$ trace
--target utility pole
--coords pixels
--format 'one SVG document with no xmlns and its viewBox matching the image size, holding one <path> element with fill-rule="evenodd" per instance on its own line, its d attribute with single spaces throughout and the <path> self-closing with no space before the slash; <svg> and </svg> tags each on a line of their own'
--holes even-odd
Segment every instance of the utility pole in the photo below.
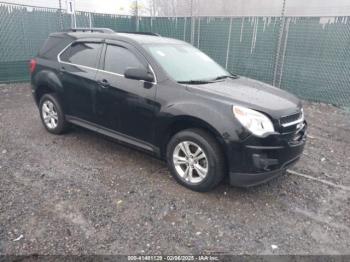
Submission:
<svg viewBox="0 0 350 262">
<path fill-rule="evenodd" d="M 59 0 L 59 26 L 62 31 L 63 29 L 63 22 L 62 7 L 62 0 Z"/>
<path fill-rule="evenodd" d="M 134 0 L 133 13 L 134 18 L 135 22 L 135 30 L 136 32 L 139 31 L 139 9 L 138 0 Z"/>
<path fill-rule="evenodd" d="M 137 8 L 139 8 L 138 4 L 138 0 L 135 0 L 135 6 L 136 4 L 135 9 L 135 15 L 138 19 L 139 13 L 139 9 Z"/>
<path fill-rule="evenodd" d="M 190 4 L 191 3 L 190 9 L 191 7 L 190 11 L 191 13 L 190 14 L 192 18 L 193 14 L 193 0 L 191 0 Z"/>
</svg>

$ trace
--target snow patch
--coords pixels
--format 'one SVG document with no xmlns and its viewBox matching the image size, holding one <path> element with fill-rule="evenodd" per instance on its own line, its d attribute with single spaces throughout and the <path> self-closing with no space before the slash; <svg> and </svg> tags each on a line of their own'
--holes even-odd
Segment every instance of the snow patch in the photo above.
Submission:
<svg viewBox="0 0 350 262">
<path fill-rule="evenodd" d="M 321 24 L 323 29 L 325 29 L 325 26 L 329 24 L 332 24 L 336 22 L 336 17 L 320 17 L 319 23 Z"/>
<path fill-rule="evenodd" d="M 254 49 L 255 49 L 257 37 L 258 28 L 259 22 L 259 18 L 257 17 L 253 19 L 253 33 L 251 47 L 251 54 L 252 54 Z"/>
<path fill-rule="evenodd" d="M 241 26 L 240 38 L 240 42 L 242 42 L 243 31 L 244 25 L 244 20 L 245 20 L 243 16 Z"/>
</svg>

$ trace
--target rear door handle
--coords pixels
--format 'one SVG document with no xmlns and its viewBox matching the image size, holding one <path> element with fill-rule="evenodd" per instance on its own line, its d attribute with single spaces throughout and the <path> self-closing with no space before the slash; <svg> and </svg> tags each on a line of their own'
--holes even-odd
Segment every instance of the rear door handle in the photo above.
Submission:
<svg viewBox="0 0 350 262">
<path fill-rule="evenodd" d="M 99 84 L 102 88 L 106 88 L 110 87 L 110 85 L 108 81 L 106 79 L 102 79 L 102 80 L 98 82 Z"/>
</svg>

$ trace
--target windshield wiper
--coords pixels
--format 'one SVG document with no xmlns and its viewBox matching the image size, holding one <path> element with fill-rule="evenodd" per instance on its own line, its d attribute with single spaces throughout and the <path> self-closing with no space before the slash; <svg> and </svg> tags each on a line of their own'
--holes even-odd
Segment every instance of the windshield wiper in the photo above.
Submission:
<svg viewBox="0 0 350 262">
<path fill-rule="evenodd" d="M 189 80 L 187 81 L 178 81 L 178 83 L 183 84 L 191 84 L 195 85 L 198 84 L 198 85 L 202 84 L 206 84 L 213 83 L 212 81 L 204 80 Z"/>
<path fill-rule="evenodd" d="M 219 76 L 211 80 L 194 80 L 182 81 L 178 81 L 178 83 L 183 84 L 194 84 L 192 85 L 201 84 L 205 84 L 214 83 L 215 81 L 224 79 L 229 78 L 236 79 L 239 77 L 236 75 L 221 75 L 223 76 Z"/>
<path fill-rule="evenodd" d="M 221 75 L 223 76 L 219 76 L 212 80 L 215 80 L 213 81 L 220 80 L 228 78 L 236 79 L 239 77 L 236 75 Z"/>
</svg>

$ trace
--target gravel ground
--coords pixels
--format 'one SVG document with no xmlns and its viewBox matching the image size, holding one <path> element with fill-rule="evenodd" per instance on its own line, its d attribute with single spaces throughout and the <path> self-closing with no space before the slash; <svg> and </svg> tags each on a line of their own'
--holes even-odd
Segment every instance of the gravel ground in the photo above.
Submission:
<svg viewBox="0 0 350 262">
<path fill-rule="evenodd" d="M 148 155 L 120 145 L 103 137 L 77 127 L 66 135 L 56 136 L 49 134 L 40 123 L 38 111 L 33 102 L 29 84 L 0 85 L 0 254 L 196 254 L 214 252 L 229 254 L 350 254 L 350 127 L 349 114 L 328 104 L 304 103 L 309 124 L 309 138 L 303 159 L 292 169 L 293 173 L 276 179 L 265 185 L 248 189 L 239 189 L 223 184 L 210 193 L 198 193 L 190 191 L 177 184 L 170 176 L 165 164 Z"/>
</svg>

